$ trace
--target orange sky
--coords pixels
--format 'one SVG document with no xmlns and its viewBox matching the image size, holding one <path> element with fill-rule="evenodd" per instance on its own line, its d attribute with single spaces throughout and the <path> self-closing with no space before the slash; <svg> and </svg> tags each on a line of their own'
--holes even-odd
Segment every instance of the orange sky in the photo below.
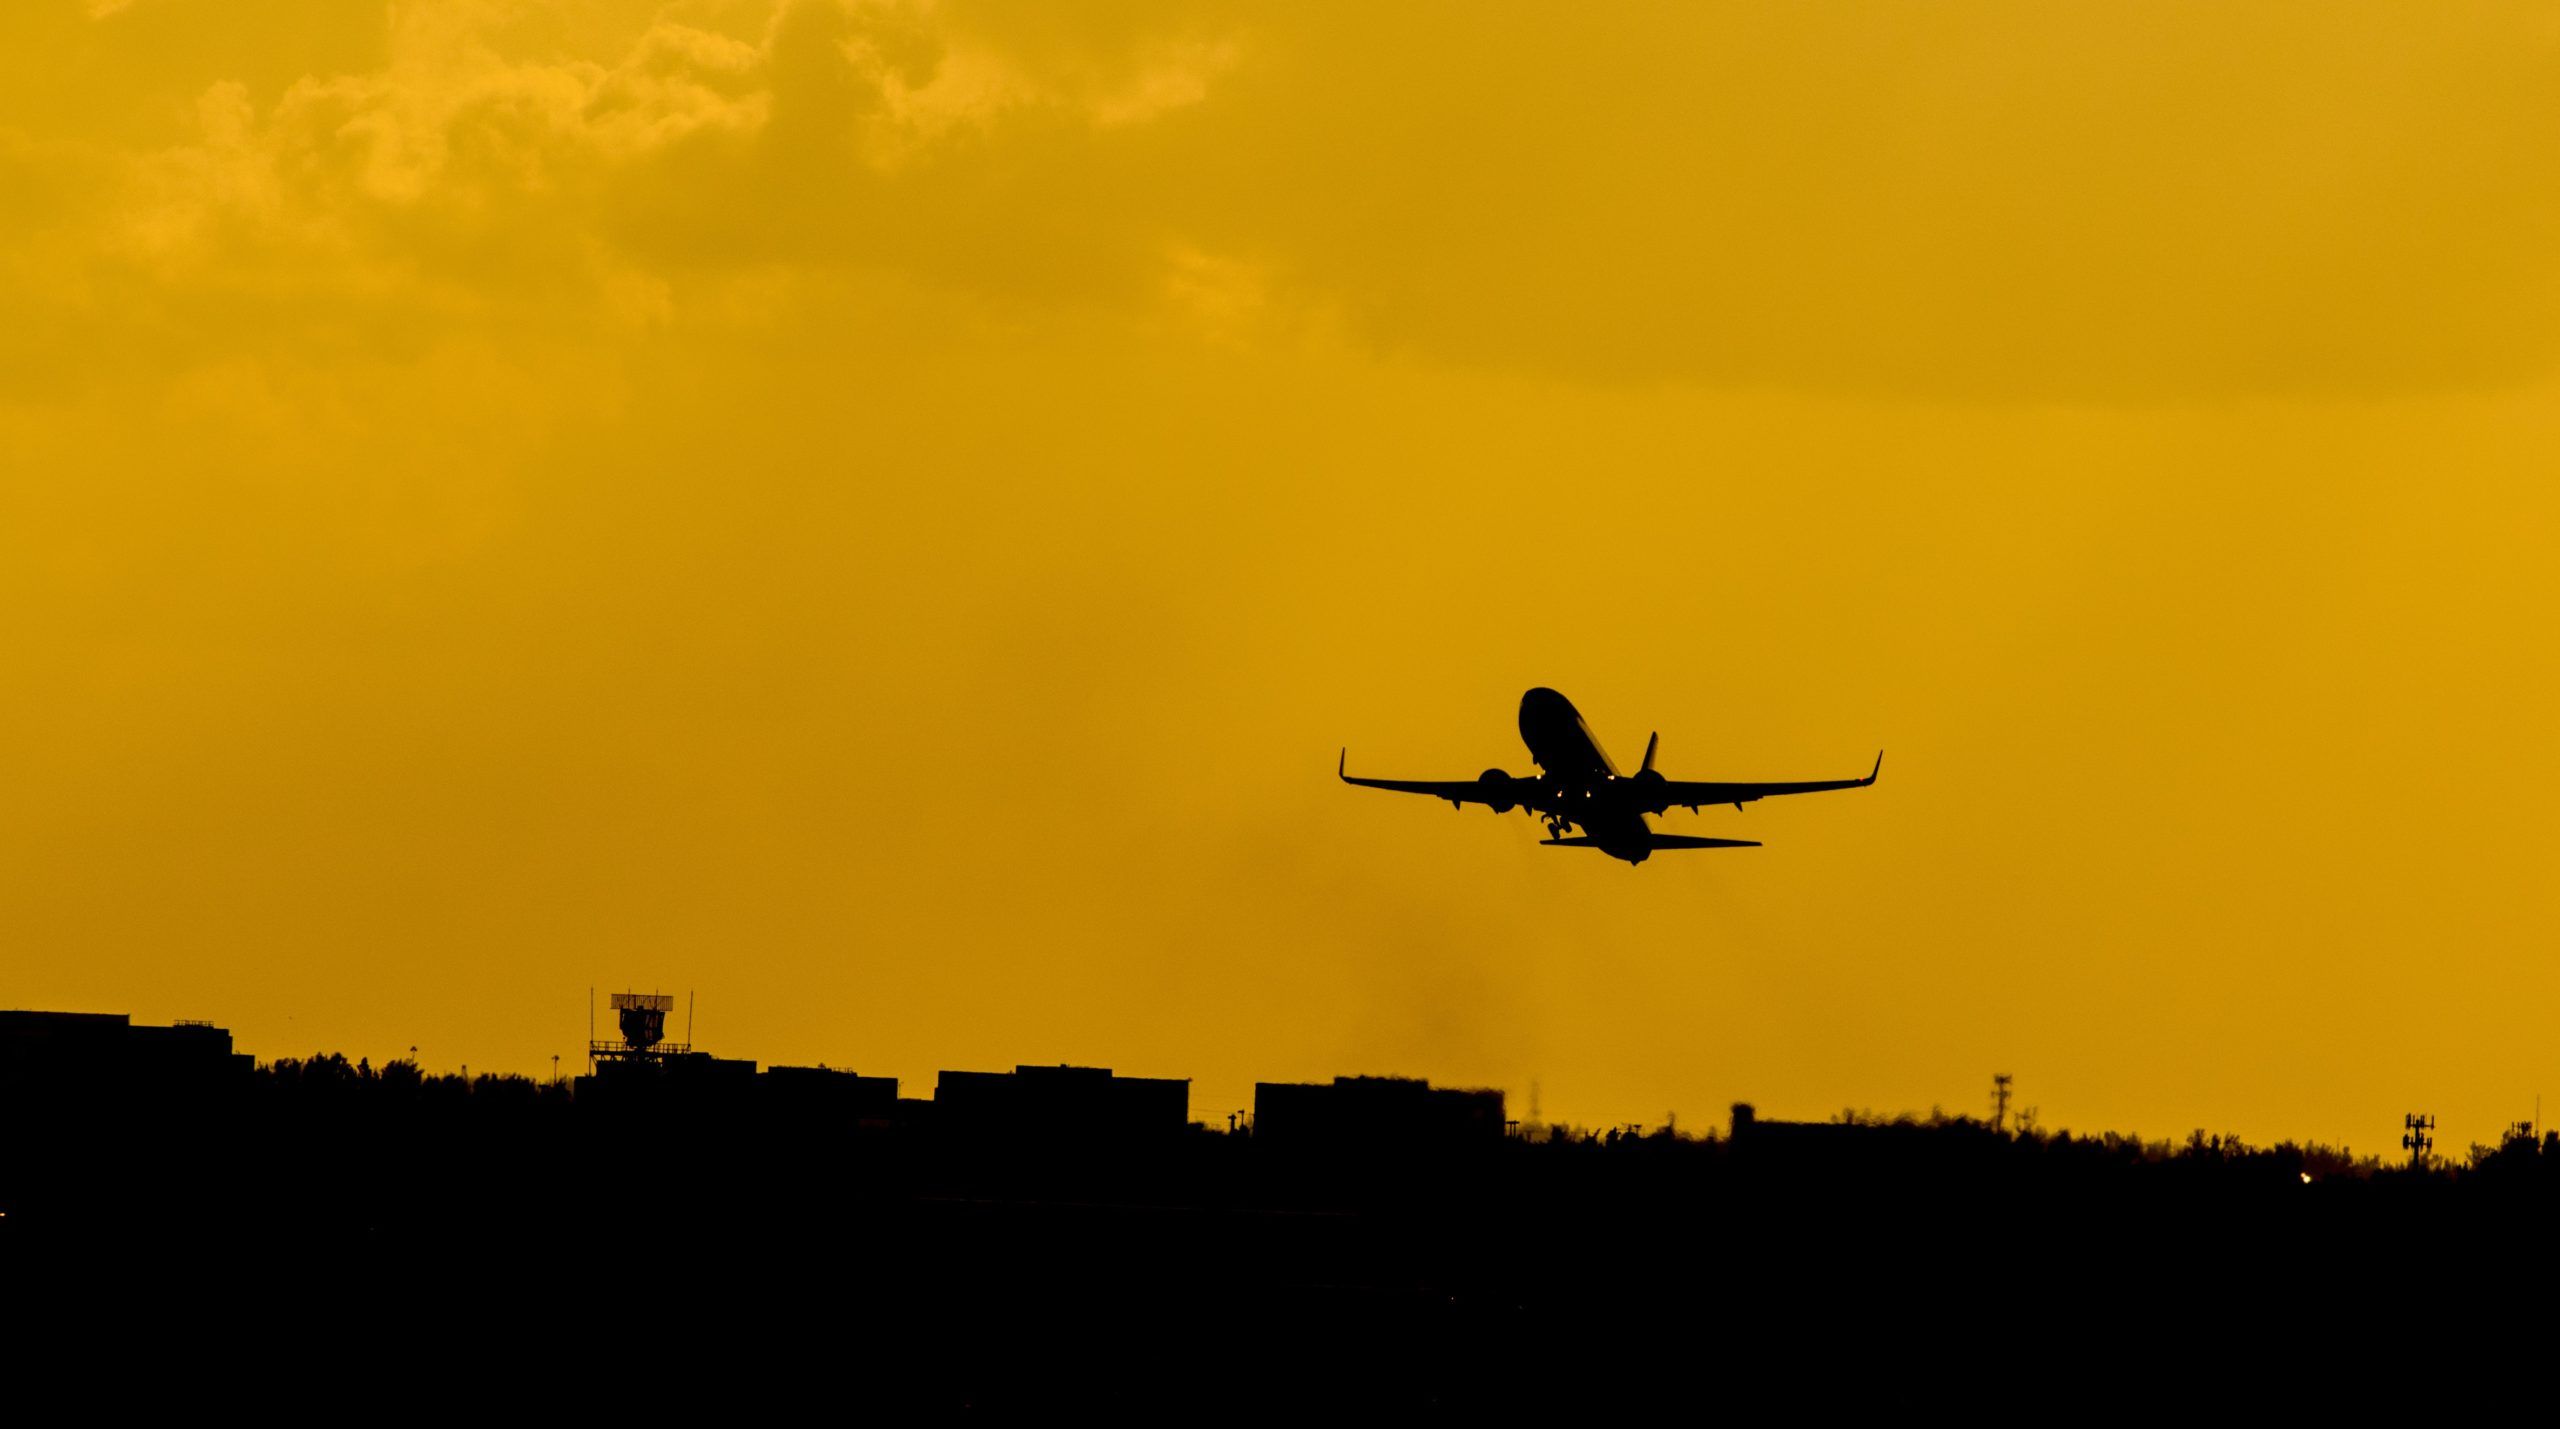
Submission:
<svg viewBox="0 0 2560 1429">
<path fill-rule="evenodd" d="M 2402 1111 L 2435 1110 L 2448 1147 L 2490 1138 L 2560 1084 L 2553 563 L 2560 433 L 2560 23 L 2532 4 L 2183 3 L 1045 6 L 770 0 L 24 0 L 0 17 L 0 1004 L 216 1018 L 262 1057 L 326 1049 L 531 1072 L 579 1049 L 588 986 L 695 989 L 712 1050 L 901 1075 L 1062 1059 L 1195 1079 L 1195 1116 L 1246 1105 L 1252 1080 L 1385 1071 L 1498 1087 L 1584 1122 L 1979 1105 L 2001 1069 L 2050 1125 L 2395 1143 Z M 1331 761 L 1405 778 L 1526 770 L 1512 710 L 1533 683 L 1566 690 L 1625 762 L 1657 728 L 1674 778 L 1837 778 L 1889 752 L 1877 788 L 1663 820 L 1768 846 L 1626 864 L 1536 845 L 1534 823 L 1336 786 Z"/>
</svg>

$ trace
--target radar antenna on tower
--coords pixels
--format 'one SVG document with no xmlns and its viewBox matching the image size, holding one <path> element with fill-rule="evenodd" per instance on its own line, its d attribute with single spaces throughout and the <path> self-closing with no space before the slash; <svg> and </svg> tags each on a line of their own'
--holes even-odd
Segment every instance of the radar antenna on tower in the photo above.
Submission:
<svg viewBox="0 0 2560 1429">
<path fill-rule="evenodd" d="M 690 1053 L 690 1044 L 665 1042 L 666 1019 L 673 1006 L 673 997 L 665 994 L 613 993 L 609 1000 L 617 1020 L 621 1040 L 593 1039 L 590 1045 L 591 1060 L 602 1063 L 661 1063 Z"/>
</svg>

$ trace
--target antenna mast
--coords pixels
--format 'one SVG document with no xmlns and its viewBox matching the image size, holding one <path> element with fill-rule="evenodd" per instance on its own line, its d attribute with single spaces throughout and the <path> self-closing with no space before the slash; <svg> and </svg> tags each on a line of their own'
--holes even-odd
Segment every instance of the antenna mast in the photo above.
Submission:
<svg viewBox="0 0 2560 1429">
<path fill-rule="evenodd" d="M 2431 1134 L 2436 1125 L 2436 1118 L 2431 1114 L 2412 1113 L 2404 1115 L 2403 1147 L 2411 1152 L 2412 1167 L 2422 1167 L 2435 1142 Z"/>
</svg>

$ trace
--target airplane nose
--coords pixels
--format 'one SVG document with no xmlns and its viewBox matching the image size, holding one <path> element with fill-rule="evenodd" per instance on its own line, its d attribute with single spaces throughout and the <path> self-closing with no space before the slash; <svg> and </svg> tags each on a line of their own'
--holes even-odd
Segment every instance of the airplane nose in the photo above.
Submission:
<svg viewBox="0 0 2560 1429">
<path fill-rule="evenodd" d="M 1545 687 L 1536 687 L 1525 692 L 1520 702 L 1520 712 L 1523 720 L 1535 717 L 1544 718 L 1558 712 L 1571 713 L 1573 708 L 1568 700 L 1556 690 Z"/>
<path fill-rule="evenodd" d="M 1570 732 L 1580 728 L 1579 716 L 1568 699 L 1553 689 L 1538 686 L 1526 692 L 1521 699 L 1518 723 L 1521 736 L 1532 752 L 1543 760 L 1546 756 L 1538 752 L 1560 750 L 1570 739 Z"/>
</svg>

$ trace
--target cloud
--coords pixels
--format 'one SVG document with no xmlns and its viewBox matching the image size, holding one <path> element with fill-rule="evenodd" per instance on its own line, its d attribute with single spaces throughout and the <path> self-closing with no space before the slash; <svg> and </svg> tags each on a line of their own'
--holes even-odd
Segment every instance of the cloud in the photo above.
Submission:
<svg viewBox="0 0 2560 1429">
<path fill-rule="evenodd" d="M 2560 162 L 2539 98 L 2552 36 L 2529 8 L 2487 4 L 2427 18 L 2385 6 L 1963 3 L 1932 8 L 1633 6 L 1607 25 L 1483 7 L 1305 5 L 1240 21 L 1155 2 L 1077 8 L 799 0 L 402 5 L 322 36 L 287 0 L 259 0 L 235 13 L 311 49 L 298 76 L 231 35 L 184 93 L 144 36 L 194 37 L 219 5 L 157 0 L 43 45 L 127 43 L 92 57 L 146 89 L 82 98 L 83 131 L 0 109 L 19 169 L 35 143 L 85 144 L 83 191 L 111 179 L 119 202 L 60 207 L 45 280 L 126 304 L 106 322 L 185 322 L 215 294 L 236 338 L 351 322 L 581 325 L 596 334 L 735 309 L 739 288 L 861 270 L 966 302 L 1201 315 L 1229 341 L 1246 291 L 1269 332 L 1315 323 L 1384 352 L 1605 383 L 1677 381 L 1960 398 L 2153 402 L 2240 391 L 2370 392 L 2515 383 L 2560 363 L 2560 200 L 2543 180 Z M 169 142 L 126 144 L 104 113 L 153 113 L 153 94 L 185 119 Z"/>
<path fill-rule="evenodd" d="M 582 31 L 583 52 L 557 34 L 526 34 L 527 7 L 500 2 L 390 8 L 376 67 L 305 74 L 275 87 L 217 77 L 184 96 L 182 132 L 158 146 L 91 146 L 83 162 L 118 194 L 61 252 L 129 293 L 125 309 L 92 320 L 155 323 L 218 306 L 232 340 L 299 342 L 321 325 L 583 323 L 608 332 L 637 312 L 667 316 L 678 286 L 766 280 L 773 272 L 864 267 L 951 289 L 1041 300 L 1152 292 L 1167 238 L 1149 205 L 1083 201 L 1113 139 L 1201 103 L 1235 49 L 1190 29 L 1135 33 L 1114 49 L 1043 47 L 1029 57 L 914 4 L 795 0 L 776 5 L 603 6 L 625 22 Z"/>
<path fill-rule="evenodd" d="M 1608 380 L 1685 380 L 1955 396 L 2149 400 L 2246 390 L 2366 391 L 2513 381 L 2560 358 L 2560 284 L 2549 238 L 2560 219 L 2560 134 L 2541 117 L 2552 34 L 2530 7 L 2493 5 L 2423 13 L 2385 6 L 2126 4 L 2060 7 L 1981 0 L 1947 6 L 1638 6 L 1604 25 L 1543 13 L 1426 6 L 1298 11 L 1220 98 L 1223 128 L 1197 136 L 1237 168 L 1196 212 L 1203 244 L 1249 241 L 1286 254 L 1305 285 L 1334 297 L 1374 343 L 1436 358 Z"/>
</svg>

